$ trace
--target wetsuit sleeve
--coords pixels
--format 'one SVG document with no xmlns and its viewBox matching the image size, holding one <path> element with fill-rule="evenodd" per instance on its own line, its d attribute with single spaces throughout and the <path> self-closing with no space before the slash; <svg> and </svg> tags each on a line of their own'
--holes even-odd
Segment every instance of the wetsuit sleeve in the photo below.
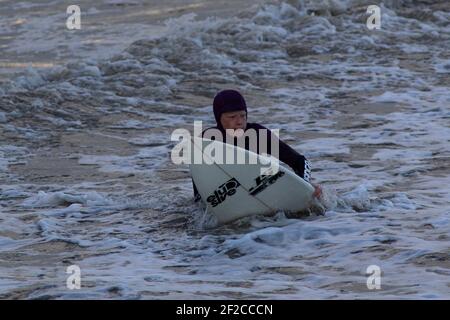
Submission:
<svg viewBox="0 0 450 320">
<path fill-rule="evenodd" d="M 310 164 L 306 157 L 300 154 L 281 140 L 279 138 L 279 145 L 280 151 L 279 156 L 280 154 L 279 160 L 291 167 L 295 173 L 306 181 L 310 181 L 311 177 L 311 173 Z"/>
<path fill-rule="evenodd" d="M 288 165 L 295 173 L 306 181 L 310 182 L 311 176 L 311 171 L 310 164 L 306 157 L 300 154 L 280 139 L 268 129 L 263 126 L 258 124 L 256 129 L 266 129 L 271 134 L 272 138 L 268 135 L 268 142 L 270 154 L 272 154 L 270 139 L 277 139 L 279 144 L 279 160 L 284 163 Z"/>
</svg>

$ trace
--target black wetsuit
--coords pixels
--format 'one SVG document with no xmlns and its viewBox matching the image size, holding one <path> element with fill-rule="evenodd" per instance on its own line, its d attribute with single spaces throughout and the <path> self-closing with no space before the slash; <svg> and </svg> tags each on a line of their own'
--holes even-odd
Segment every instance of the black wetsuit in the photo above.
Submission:
<svg viewBox="0 0 450 320">
<path fill-rule="evenodd" d="M 256 132 L 258 140 L 257 147 L 260 154 L 259 145 L 260 134 L 259 130 L 262 129 L 267 130 L 267 151 L 263 151 L 268 154 L 272 154 L 271 149 L 271 139 L 278 139 L 279 147 L 279 160 L 284 163 L 288 165 L 296 174 L 305 180 L 309 182 L 310 178 L 310 166 L 308 160 L 302 155 L 297 152 L 281 140 L 276 137 L 270 130 L 263 126 L 259 124 L 255 123 L 247 123 L 246 131 L 253 128 Z M 193 181 L 194 196 L 196 202 L 201 199 L 201 198 Z M 223 137 L 226 137 L 224 128 L 214 127 L 213 128 L 209 128 L 203 131 L 203 137 L 206 131 L 210 129 L 217 129 L 221 131 Z M 249 151 L 249 144 L 246 140 L 245 148 Z M 237 140 L 235 137 L 234 141 L 234 145 L 237 145 Z"/>
</svg>

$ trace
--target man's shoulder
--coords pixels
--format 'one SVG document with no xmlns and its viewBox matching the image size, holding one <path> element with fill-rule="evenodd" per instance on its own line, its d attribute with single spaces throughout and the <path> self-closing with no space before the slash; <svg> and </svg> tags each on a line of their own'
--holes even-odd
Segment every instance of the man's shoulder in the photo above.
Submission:
<svg viewBox="0 0 450 320">
<path fill-rule="evenodd" d="M 268 128 L 258 123 L 247 123 L 246 131 L 247 130 L 251 129 L 258 130 L 266 130 L 271 131 Z M 204 129 L 202 132 L 202 136 L 204 136 L 207 131 L 210 135 L 213 131 L 215 133 L 218 131 L 222 132 L 220 133 L 225 133 L 216 126 L 214 126 Z"/>
<path fill-rule="evenodd" d="M 262 125 L 258 123 L 247 123 L 247 129 L 246 127 L 247 131 L 249 129 L 256 129 L 254 130 L 262 129 L 269 130 L 269 129 Z"/>
<path fill-rule="evenodd" d="M 202 133 L 202 137 L 205 133 L 206 132 L 212 130 L 217 130 L 221 131 L 220 130 L 217 126 L 212 126 L 214 127 L 209 127 L 203 130 Z"/>
</svg>

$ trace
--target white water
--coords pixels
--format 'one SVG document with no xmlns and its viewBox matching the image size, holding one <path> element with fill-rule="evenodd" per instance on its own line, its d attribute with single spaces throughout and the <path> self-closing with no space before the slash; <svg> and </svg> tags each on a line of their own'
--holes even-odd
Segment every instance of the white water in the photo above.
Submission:
<svg viewBox="0 0 450 320">
<path fill-rule="evenodd" d="M 301 299 L 312 298 L 399 298 L 448 299 L 450 280 L 449 209 L 450 106 L 449 75 L 450 13 L 448 3 L 435 1 L 420 7 L 408 1 L 386 1 L 382 7 L 382 30 L 369 32 L 365 27 L 365 3 L 361 1 L 304 2 L 297 8 L 287 3 L 265 5 L 231 17 L 198 19 L 191 14 L 167 21 L 160 34 L 145 37 L 146 29 L 130 30 L 141 40 L 110 58 L 85 51 L 79 60 L 44 70 L 31 69 L 1 86 L 0 123 L 0 296 L 6 298 L 116 298 L 120 299 L 247 298 Z M 281 129 L 280 137 L 311 160 L 314 180 L 325 187 L 323 205 L 327 208 L 324 215 L 301 218 L 280 213 L 273 217 L 253 217 L 215 228 L 205 228 L 205 216 L 193 201 L 188 168 L 170 164 L 169 152 L 176 143 L 169 140 L 173 130 L 180 127 L 191 128 L 195 119 L 213 125 L 211 102 L 218 89 L 238 88 L 248 100 L 250 121 Z M 54 42 L 34 41 L 34 33 L 26 33 L 16 39 L 6 52 L 51 47 Z M 78 264 L 82 271 L 82 290 L 73 291 L 66 289 L 66 266 Z M 377 264 L 382 270 L 382 290 L 368 290 L 366 268 Z M 130 34 L 113 28 L 110 33 L 123 45 Z M 29 26 L 36 34 L 47 35 L 39 24 Z M 0 31 L 11 26 L 9 19 L 2 19 Z"/>
</svg>

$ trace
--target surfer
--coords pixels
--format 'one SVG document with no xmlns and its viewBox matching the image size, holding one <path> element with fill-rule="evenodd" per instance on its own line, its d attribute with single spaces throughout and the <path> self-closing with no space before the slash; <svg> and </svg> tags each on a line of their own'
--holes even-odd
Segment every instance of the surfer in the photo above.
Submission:
<svg viewBox="0 0 450 320">
<path fill-rule="evenodd" d="M 237 90 L 223 90 L 216 95 L 213 102 L 213 110 L 217 126 L 203 130 L 203 137 L 208 130 L 212 129 L 221 131 L 224 142 L 228 142 L 225 138 L 227 134 L 233 136 L 234 145 L 237 145 L 237 138 L 248 130 L 253 129 L 256 131 L 258 140 L 256 153 L 260 153 L 259 147 L 260 145 L 259 140 L 261 136 L 260 130 L 265 130 L 268 132 L 263 136 L 266 140 L 267 154 L 273 154 L 271 148 L 271 141 L 277 139 L 279 148 L 278 159 L 289 166 L 295 173 L 306 181 L 311 183 L 311 173 L 309 161 L 303 156 L 289 146 L 275 135 L 267 128 L 259 124 L 247 122 L 247 106 L 244 98 Z M 323 192 L 320 186 L 312 184 L 315 189 L 313 196 L 319 198 Z M 193 185 L 195 201 L 201 200 L 201 198 L 194 183 Z M 245 144 L 245 148 L 249 151 L 249 144 Z"/>
</svg>

